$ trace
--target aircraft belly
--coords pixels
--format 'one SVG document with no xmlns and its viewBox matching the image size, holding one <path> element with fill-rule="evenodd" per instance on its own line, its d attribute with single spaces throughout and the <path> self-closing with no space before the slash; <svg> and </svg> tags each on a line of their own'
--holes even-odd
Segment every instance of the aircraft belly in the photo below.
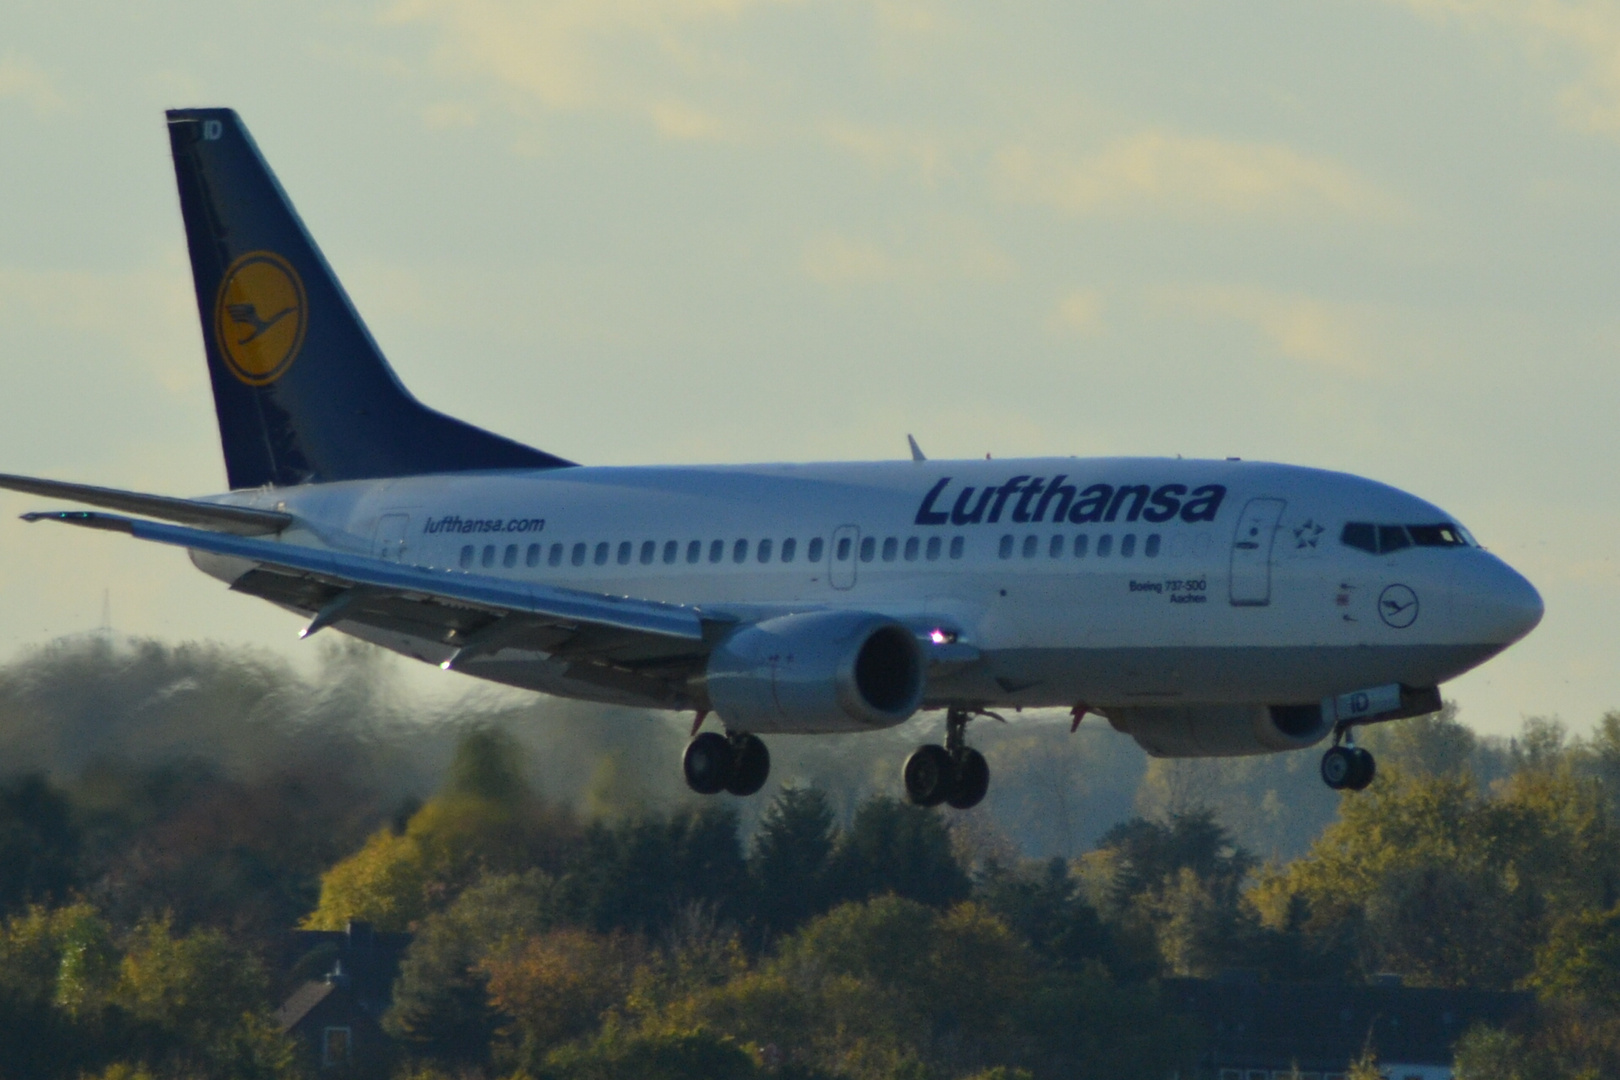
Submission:
<svg viewBox="0 0 1620 1080">
<path fill-rule="evenodd" d="M 1026 707 L 1162 703 L 1302 703 L 1360 688 L 1398 682 L 1413 686 L 1437 685 L 1478 665 L 1504 647 L 1489 643 L 1386 646 L 1319 646 L 1151 647 L 1058 649 L 1026 648 L 989 651 L 980 664 L 930 681 L 926 700 L 936 704 L 955 700 Z"/>
</svg>

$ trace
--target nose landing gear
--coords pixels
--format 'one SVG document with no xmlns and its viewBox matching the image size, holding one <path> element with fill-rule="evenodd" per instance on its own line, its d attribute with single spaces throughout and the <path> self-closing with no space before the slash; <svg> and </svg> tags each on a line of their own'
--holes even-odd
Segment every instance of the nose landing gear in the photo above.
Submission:
<svg viewBox="0 0 1620 1080">
<path fill-rule="evenodd" d="M 704 732 L 694 737 L 688 745 L 683 756 L 683 769 L 688 786 L 696 793 L 708 795 L 723 791 L 736 796 L 745 797 L 757 793 L 768 779 L 770 768 L 769 753 L 763 741 L 753 734 Z"/>
<path fill-rule="evenodd" d="M 1376 774 L 1376 761 L 1371 753 L 1354 745 L 1349 728 L 1336 730 L 1334 745 L 1325 752 L 1320 767 L 1322 778 L 1329 788 L 1336 790 L 1362 791 L 1370 785 Z"/>
<path fill-rule="evenodd" d="M 981 753 L 965 745 L 965 727 L 972 714 L 964 709 L 948 709 L 946 745 L 928 744 L 921 746 L 908 757 L 903 768 L 902 778 L 909 801 L 918 806 L 931 807 L 945 803 L 957 809 L 967 809 L 979 804 L 987 792 L 990 777 L 987 763 Z"/>
</svg>

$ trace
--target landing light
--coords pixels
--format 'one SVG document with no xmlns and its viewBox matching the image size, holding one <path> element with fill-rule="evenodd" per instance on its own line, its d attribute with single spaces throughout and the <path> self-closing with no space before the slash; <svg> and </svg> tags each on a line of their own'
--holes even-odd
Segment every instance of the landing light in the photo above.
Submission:
<svg viewBox="0 0 1620 1080">
<path fill-rule="evenodd" d="M 958 636 L 956 632 L 938 628 L 934 628 L 928 636 L 931 642 L 936 645 L 942 645 L 954 643 Z"/>
</svg>

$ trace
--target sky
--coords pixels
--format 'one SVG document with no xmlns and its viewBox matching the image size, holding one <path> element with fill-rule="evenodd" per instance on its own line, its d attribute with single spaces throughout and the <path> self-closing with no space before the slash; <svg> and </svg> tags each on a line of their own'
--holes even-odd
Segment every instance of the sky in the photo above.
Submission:
<svg viewBox="0 0 1620 1080">
<path fill-rule="evenodd" d="M 1508 734 L 1528 715 L 1558 715 L 1578 734 L 1620 700 L 1613 646 L 1620 623 L 1620 427 L 1620 4 L 1553 0 L 1123 0 L 1116 2 L 857 0 L 207 0 L 6 0 L 0 17 L 0 470 L 181 495 L 221 490 L 224 480 L 161 110 L 224 105 L 238 109 L 405 384 L 432 406 L 579 462 L 608 464 L 895 459 L 911 432 L 932 458 L 1080 454 L 1237 456 L 1340 469 L 1391 483 L 1439 504 L 1538 585 L 1548 606 L 1542 627 L 1504 655 L 1445 688 L 1479 732 Z M 0 495 L 0 655 L 110 622 L 122 634 L 218 639 L 298 658 L 298 619 L 205 579 L 179 554 L 110 535 L 15 522 L 41 499 Z"/>
</svg>

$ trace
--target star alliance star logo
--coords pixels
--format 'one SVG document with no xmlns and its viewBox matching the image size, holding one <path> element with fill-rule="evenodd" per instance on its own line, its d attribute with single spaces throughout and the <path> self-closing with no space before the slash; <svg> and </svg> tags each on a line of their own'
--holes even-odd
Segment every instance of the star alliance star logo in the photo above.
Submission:
<svg viewBox="0 0 1620 1080">
<path fill-rule="evenodd" d="M 1324 531 L 1324 527 L 1310 519 L 1293 528 L 1297 549 L 1316 548 L 1319 538 Z"/>
</svg>

